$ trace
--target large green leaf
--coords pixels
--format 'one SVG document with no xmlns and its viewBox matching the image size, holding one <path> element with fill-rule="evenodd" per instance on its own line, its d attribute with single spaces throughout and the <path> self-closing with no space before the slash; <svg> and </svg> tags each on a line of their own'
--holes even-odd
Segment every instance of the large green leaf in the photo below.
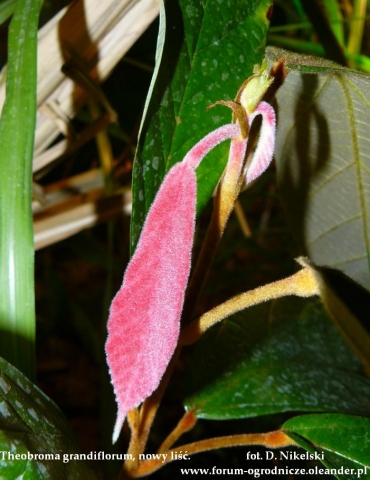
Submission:
<svg viewBox="0 0 370 480">
<path fill-rule="evenodd" d="M 327 265 L 340 269 L 356 281 L 369 289 L 370 285 L 369 257 L 370 249 L 370 157 L 369 153 L 370 145 L 369 127 L 370 121 L 370 76 L 343 68 L 330 62 L 316 58 L 284 53 L 280 50 L 270 49 L 267 54 L 272 61 L 283 59 L 290 72 L 277 94 L 278 116 L 276 155 L 279 184 L 289 219 L 303 250 L 316 264 Z"/>
<path fill-rule="evenodd" d="M 92 479 L 96 478 L 94 473 L 82 458 L 80 450 L 62 414 L 56 405 L 19 371 L 0 357 L 0 479 L 6 479 L 24 478 L 37 480 L 50 479 Z"/>
<path fill-rule="evenodd" d="M 324 453 L 324 458 L 322 462 L 326 467 L 339 469 L 342 467 L 355 469 L 352 475 L 348 472 L 338 476 L 338 478 L 357 478 L 358 469 L 362 467 L 370 468 L 370 418 L 361 417 L 341 414 L 312 414 L 295 417 L 287 421 L 283 426 L 283 431 L 300 445 L 311 452 L 315 451 Z M 362 474 L 360 478 L 370 478 L 370 471 L 366 475 Z"/>
<path fill-rule="evenodd" d="M 319 300 L 305 300 L 292 297 L 252 307 L 224 321 L 207 332 L 196 347 L 188 369 L 185 405 L 187 409 L 194 408 L 199 417 L 213 419 L 242 418 L 287 411 L 343 412 L 370 416 L 370 382 L 364 375 L 359 361 L 346 344 L 328 318 Z"/>
<path fill-rule="evenodd" d="M 230 122 L 231 114 L 227 108 L 218 106 L 207 112 L 206 108 L 217 100 L 229 100 L 234 98 L 242 82 L 252 74 L 253 65 L 262 61 L 271 0 L 178 0 L 171 0 L 161 5 L 159 37 L 157 51 L 156 68 L 148 96 L 133 173 L 133 211 L 131 229 L 131 246 L 135 247 L 145 217 L 166 171 L 175 163 L 181 161 L 188 150 L 205 135 L 221 125 Z M 198 208 L 203 207 L 210 197 L 226 163 L 228 148 L 227 144 L 219 146 L 207 156 L 198 170 Z"/>
</svg>

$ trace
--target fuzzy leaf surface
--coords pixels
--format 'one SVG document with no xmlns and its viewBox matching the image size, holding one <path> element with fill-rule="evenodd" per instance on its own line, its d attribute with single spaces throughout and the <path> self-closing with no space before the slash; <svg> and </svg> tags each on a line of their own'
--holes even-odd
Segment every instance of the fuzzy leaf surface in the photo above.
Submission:
<svg viewBox="0 0 370 480">
<path fill-rule="evenodd" d="M 370 290 L 370 270 L 369 265 L 370 243 L 370 139 L 369 135 L 370 113 L 370 75 L 355 72 L 322 59 L 268 49 L 268 56 L 271 62 L 283 59 L 290 72 L 277 94 L 278 116 L 275 156 L 277 163 L 278 181 L 290 223 L 303 252 L 318 265 L 327 265 L 341 270 L 366 288 Z"/>
<path fill-rule="evenodd" d="M 261 63 L 264 53 L 266 32 L 269 23 L 267 17 L 272 0 L 220 0 L 216 2 L 208 0 L 173 0 L 161 5 L 159 35 L 157 49 L 156 67 L 147 99 L 133 171 L 133 210 L 131 228 L 131 249 L 134 250 L 148 210 L 167 170 L 182 159 L 190 148 L 209 132 L 222 125 L 230 122 L 231 112 L 226 107 L 218 106 L 206 112 L 207 107 L 216 101 L 233 99 L 243 81 L 251 75 L 255 64 Z M 197 171 L 198 181 L 198 209 L 202 208 L 208 201 L 226 164 L 229 146 L 226 142 L 210 153 Z"/>
<path fill-rule="evenodd" d="M 111 304 L 108 325 L 108 338 L 106 344 L 107 359 L 118 406 L 118 413 L 112 441 L 117 440 L 128 411 L 137 406 L 157 388 L 176 347 L 180 328 L 180 320 L 190 267 L 194 232 L 196 185 L 195 170 L 183 162 L 174 166 L 166 177 L 150 210 L 136 250 L 125 272 L 123 283 Z"/>
<path fill-rule="evenodd" d="M 289 411 L 345 412 L 360 415 L 370 415 L 370 381 L 364 374 L 360 363 L 332 324 L 319 300 L 305 300 L 292 297 L 256 306 L 239 313 L 211 328 L 197 344 L 187 372 L 185 408 L 195 408 L 198 417 L 212 419 L 227 419 L 244 418 Z"/>
</svg>

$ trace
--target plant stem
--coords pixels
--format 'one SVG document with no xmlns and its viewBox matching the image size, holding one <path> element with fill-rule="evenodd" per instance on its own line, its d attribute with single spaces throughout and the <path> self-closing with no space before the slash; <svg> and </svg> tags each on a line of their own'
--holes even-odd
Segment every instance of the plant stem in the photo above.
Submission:
<svg viewBox="0 0 370 480">
<path fill-rule="evenodd" d="M 240 227 L 243 234 L 246 238 L 250 238 L 252 236 L 252 232 L 247 219 L 244 213 L 243 208 L 239 199 L 238 198 L 235 202 L 234 207 L 234 211 L 236 215 Z"/>
<path fill-rule="evenodd" d="M 351 55 L 355 55 L 361 52 L 361 46 L 363 35 L 364 27 L 366 19 L 367 0 L 355 0 L 353 9 L 352 18 L 350 25 L 350 31 L 348 45 L 348 53 Z"/>
<path fill-rule="evenodd" d="M 143 452 L 145 449 L 149 434 L 163 395 L 180 354 L 182 346 L 178 346 L 157 389 L 153 393 L 151 396 L 146 399 L 140 409 L 139 422 L 134 438 L 131 439 L 129 448 L 127 453 L 132 455 L 135 460 L 126 460 L 121 471 L 119 480 L 124 480 L 129 475 L 135 476 L 135 473 L 137 469 L 137 461 L 139 454 Z"/>
<path fill-rule="evenodd" d="M 181 451 L 184 454 L 190 455 L 203 452 L 227 447 L 251 445 L 261 445 L 270 448 L 282 448 L 291 445 L 297 444 L 282 431 L 276 431 L 263 434 L 244 434 L 219 437 L 200 441 L 178 447 L 169 451 L 165 460 L 161 459 L 143 461 L 139 468 L 134 472 L 134 477 L 142 477 L 150 474 L 162 467 L 165 464 L 176 460 L 176 453 Z"/>
<path fill-rule="evenodd" d="M 184 413 L 183 417 L 180 420 L 176 426 L 164 441 L 160 447 L 157 453 L 163 453 L 168 451 L 171 447 L 180 437 L 182 435 L 193 428 L 197 420 L 194 410 L 189 411 Z"/>
<path fill-rule="evenodd" d="M 106 128 L 97 133 L 95 138 L 98 151 L 99 155 L 100 162 L 104 176 L 104 185 L 106 197 L 107 196 L 111 195 L 113 192 L 113 174 L 112 176 L 113 168 L 113 154 L 111 145 L 108 134 Z M 96 103 L 92 100 L 90 100 L 88 106 L 89 104 L 90 113 L 93 120 L 98 120 L 101 115 L 100 109 Z"/>
<path fill-rule="evenodd" d="M 211 327 L 222 320 L 241 310 L 260 303 L 270 300 L 290 295 L 295 295 L 305 297 L 311 296 L 319 294 L 319 286 L 314 274 L 310 268 L 305 267 L 293 275 L 284 279 L 259 287 L 236 296 L 222 304 L 207 312 L 183 329 L 180 339 L 180 343 L 184 345 L 192 344 L 199 339 L 202 334 Z"/>
<path fill-rule="evenodd" d="M 130 427 L 131 433 L 130 443 L 128 449 L 127 453 L 132 455 L 134 460 L 126 464 L 126 471 L 132 471 L 137 469 L 139 464 L 138 463 L 139 459 L 140 447 L 139 431 L 140 415 L 139 410 L 136 406 L 135 408 L 128 412 L 127 419 Z"/>
</svg>

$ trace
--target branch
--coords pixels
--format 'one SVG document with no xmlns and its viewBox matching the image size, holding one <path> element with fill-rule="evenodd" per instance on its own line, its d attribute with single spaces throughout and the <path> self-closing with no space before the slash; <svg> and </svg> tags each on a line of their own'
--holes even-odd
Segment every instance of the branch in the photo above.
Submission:
<svg viewBox="0 0 370 480">
<path fill-rule="evenodd" d="M 238 295 L 209 311 L 184 328 L 180 337 L 180 344 L 184 345 L 188 345 L 192 344 L 198 340 L 204 332 L 217 323 L 239 311 L 260 303 L 270 300 L 290 295 L 294 295 L 302 297 L 307 297 L 319 294 L 319 288 L 315 277 L 310 268 L 305 267 L 291 276 L 286 278 L 257 288 Z"/>
<path fill-rule="evenodd" d="M 132 475 L 136 478 L 148 475 L 159 469 L 164 465 L 178 459 L 181 459 L 180 455 L 190 455 L 203 452 L 227 447 L 251 445 L 261 445 L 267 448 L 282 448 L 291 445 L 297 444 L 282 431 L 275 431 L 263 434 L 244 434 L 219 437 L 200 441 L 180 446 L 167 452 L 167 456 L 159 459 L 153 459 L 142 462 L 139 467 Z"/>
</svg>

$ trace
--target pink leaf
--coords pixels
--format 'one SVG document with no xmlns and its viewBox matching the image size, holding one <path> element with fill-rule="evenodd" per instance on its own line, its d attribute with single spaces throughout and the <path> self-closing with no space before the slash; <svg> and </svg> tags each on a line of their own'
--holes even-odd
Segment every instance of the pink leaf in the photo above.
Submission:
<svg viewBox="0 0 370 480">
<path fill-rule="evenodd" d="M 179 163 L 172 168 L 162 185 L 151 208 L 135 253 L 126 271 L 121 289 L 115 297 L 111 306 L 108 327 L 110 333 L 106 346 L 107 357 L 119 409 L 113 436 L 113 442 L 117 439 L 128 410 L 138 405 L 156 389 L 177 344 L 179 332 L 179 324 L 190 267 L 191 253 L 193 241 L 196 194 L 196 178 L 195 171 L 184 163 Z"/>
<path fill-rule="evenodd" d="M 177 345 L 180 326 L 180 320 L 190 268 L 195 223 L 196 201 L 196 178 L 195 169 L 201 160 L 215 145 L 228 138 L 241 136 L 238 125 L 231 124 L 219 128 L 205 137 L 188 153 L 183 162 L 176 164 L 166 176 L 149 211 L 138 245 L 125 273 L 122 286 L 112 302 L 108 324 L 108 339 L 106 345 L 107 359 L 118 406 L 118 413 L 113 435 L 113 443 L 117 439 L 128 411 L 137 406 L 157 388 Z"/>
<path fill-rule="evenodd" d="M 253 181 L 265 171 L 271 162 L 273 156 L 275 144 L 275 135 L 276 127 L 275 112 L 271 105 L 265 102 L 260 102 L 252 114 L 248 116 L 250 126 L 257 115 L 262 115 L 262 123 L 259 140 L 254 154 L 251 161 L 250 165 L 247 166 L 246 179 L 247 184 Z"/>
</svg>

